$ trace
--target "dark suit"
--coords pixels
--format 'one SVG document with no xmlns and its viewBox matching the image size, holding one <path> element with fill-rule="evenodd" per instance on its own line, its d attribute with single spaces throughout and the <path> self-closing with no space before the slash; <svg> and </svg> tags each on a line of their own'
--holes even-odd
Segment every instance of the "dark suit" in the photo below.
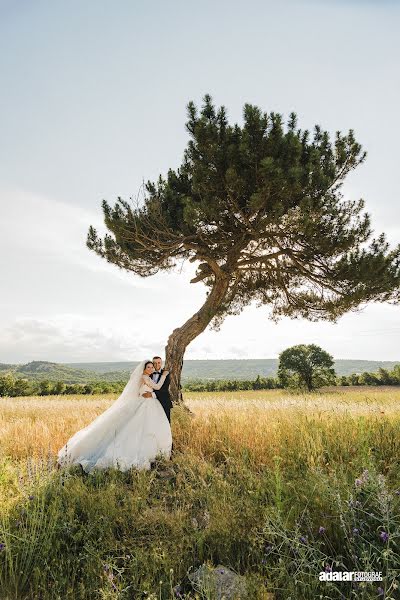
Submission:
<svg viewBox="0 0 400 600">
<path fill-rule="evenodd" d="M 168 374 L 160 390 L 154 390 L 157 398 L 161 404 L 164 410 L 169 422 L 170 422 L 170 410 L 172 407 L 172 402 L 170 396 L 169 390 L 170 380 L 170 374 Z M 161 369 L 161 373 L 160 377 L 156 372 L 152 374 L 151 378 L 157 383 L 162 374 L 165 369 Z"/>
</svg>

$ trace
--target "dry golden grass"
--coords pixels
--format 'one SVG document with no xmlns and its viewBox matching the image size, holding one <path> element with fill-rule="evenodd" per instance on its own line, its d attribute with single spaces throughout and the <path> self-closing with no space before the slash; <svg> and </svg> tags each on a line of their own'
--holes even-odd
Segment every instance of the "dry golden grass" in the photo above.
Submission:
<svg viewBox="0 0 400 600">
<path fill-rule="evenodd" d="M 294 395 L 281 390 L 208 393 L 186 393 L 185 402 L 195 415 L 190 422 L 179 418 L 179 408 L 172 410 L 172 427 L 175 447 L 183 451 L 190 451 L 201 456 L 206 456 L 246 451 L 259 464 L 270 464 L 274 456 L 279 455 L 290 446 L 300 453 L 305 451 L 311 464 L 319 459 L 330 438 L 340 435 L 342 448 L 348 444 L 350 451 L 352 442 L 357 437 L 357 428 L 366 421 L 376 426 L 379 421 L 397 421 L 400 416 L 400 391 L 396 388 L 337 388 L 318 393 Z M 0 451 L 14 459 L 38 456 L 48 452 L 55 455 L 73 433 L 84 427 L 112 404 L 118 394 L 111 395 L 2 398 L 0 405 Z"/>
</svg>

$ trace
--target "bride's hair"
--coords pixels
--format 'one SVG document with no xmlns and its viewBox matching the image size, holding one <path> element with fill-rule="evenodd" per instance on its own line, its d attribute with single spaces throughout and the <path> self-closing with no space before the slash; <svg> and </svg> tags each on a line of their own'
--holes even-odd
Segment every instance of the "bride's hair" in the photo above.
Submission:
<svg viewBox="0 0 400 600">
<path fill-rule="evenodd" d="M 150 361 L 146 361 L 144 365 L 143 372 L 144 372 L 147 367 L 148 364 L 153 364 L 152 361 L 148 360 Z"/>
</svg>

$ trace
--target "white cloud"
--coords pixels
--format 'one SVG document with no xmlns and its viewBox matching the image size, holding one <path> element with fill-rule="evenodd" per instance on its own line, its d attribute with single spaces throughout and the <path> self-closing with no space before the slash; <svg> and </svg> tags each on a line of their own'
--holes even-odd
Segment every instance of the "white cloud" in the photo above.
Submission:
<svg viewBox="0 0 400 600">
<path fill-rule="evenodd" d="M 0 350 L 1 362 L 28 362 L 32 360 L 45 360 L 57 362 L 68 362 L 122 360 L 135 360 L 163 350 L 162 342 L 153 337 L 150 341 L 144 330 L 133 331 L 129 334 L 120 326 L 109 327 L 100 320 L 83 315 L 60 315 L 56 317 L 43 320 L 36 318 L 18 318 L 11 324 L 3 328 L 0 334 Z"/>
<path fill-rule="evenodd" d="M 42 195 L 29 193 L 18 189 L 2 189 L 0 191 L 1 218 L 0 225 L 0 248 L 3 253 L 12 247 L 12 254 L 8 253 L 8 260 L 12 259 L 13 254 L 23 253 L 29 262 L 29 253 L 34 254 L 42 260 L 58 260 L 61 269 L 63 264 L 75 265 L 87 270 L 102 273 L 112 279 L 116 277 L 128 285 L 136 288 L 141 287 L 147 289 L 159 289 L 154 280 L 138 277 L 134 277 L 129 273 L 110 264 L 87 248 L 86 243 L 87 232 L 90 224 L 94 226 L 101 236 L 106 230 L 101 215 L 97 212 L 91 212 L 74 204 L 68 204 Z"/>
</svg>

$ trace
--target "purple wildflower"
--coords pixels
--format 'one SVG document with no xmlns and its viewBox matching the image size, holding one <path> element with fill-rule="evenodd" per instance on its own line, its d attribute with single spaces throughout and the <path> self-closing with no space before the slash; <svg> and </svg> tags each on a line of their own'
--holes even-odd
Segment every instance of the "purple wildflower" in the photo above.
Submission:
<svg viewBox="0 0 400 600">
<path fill-rule="evenodd" d="M 29 497 L 29 500 L 33 500 L 34 498 L 33 494 L 32 496 L 31 494 Z"/>
<path fill-rule="evenodd" d="M 332 571 L 332 567 L 331 566 L 327 564 L 325 567 L 325 572 L 330 572 Z"/>
<path fill-rule="evenodd" d="M 378 597 L 379 596 L 383 596 L 384 594 L 384 589 L 382 587 L 378 587 L 377 590 Z"/>
<path fill-rule="evenodd" d="M 353 528 L 353 533 L 354 535 L 358 535 L 359 533 L 359 529 L 357 528 Z"/>
<path fill-rule="evenodd" d="M 319 534 L 321 534 L 325 533 L 326 529 L 325 527 L 321 526 L 320 525 L 318 532 L 319 530 Z"/>
<path fill-rule="evenodd" d="M 388 541 L 389 535 L 386 531 L 382 531 L 379 536 L 382 541 L 386 543 Z"/>
<path fill-rule="evenodd" d="M 369 478 L 369 471 L 366 469 L 365 469 L 362 474 L 360 478 L 355 479 L 355 485 L 358 487 L 367 482 Z"/>
<path fill-rule="evenodd" d="M 4 550 L 5 548 L 5 544 L 4 543 L 0 543 L 0 551 Z"/>
<path fill-rule="evenodd" d="M 308 540 L 307 541 L 307 536 L 301 536 L 300 539 L 301 542 L 305 544 L 306 544 Z"/>
</svg>

